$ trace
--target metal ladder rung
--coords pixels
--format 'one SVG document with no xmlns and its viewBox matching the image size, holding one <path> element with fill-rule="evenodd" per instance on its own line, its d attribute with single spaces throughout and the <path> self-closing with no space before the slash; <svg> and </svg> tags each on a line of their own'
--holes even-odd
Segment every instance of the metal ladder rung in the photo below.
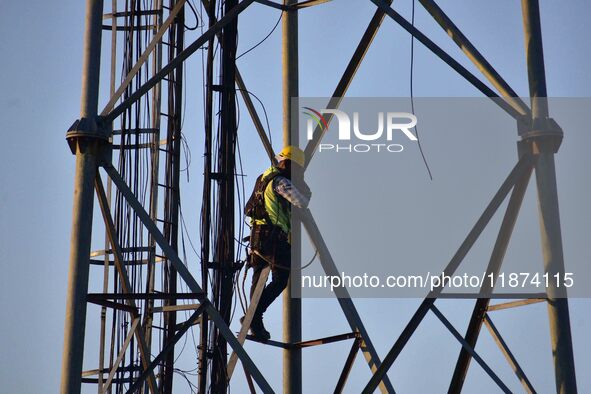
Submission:
<svg viewBox="0 0 591 394">
<path fill-rule="evenodd" d="M 118 144 L 114 144 L 113 143 L 112 148 L 116 150 L 129 150 L 138 149 L 155 148 L 157 145 L 153 143 L 140 143 L 138 144 L 123 144 L 125 145 Z"/>
<path fill-rule="evenodd" d="M 168 224 L 175 226 L 176 226 L 176 224 L 172 222 L 164 220 L 165 219 L 160 219 L 156 218 L 156 221 L 161 223 Z"/>
<path fill-rule="evenodd" d="M 151 134 L 158 133 L 160 129 L 152 128 L 136 128 L 132 129 L 129 129 L 125 130 L 127 135 L 128 134 Z M 114 135 L 121 135 L 123 131 L 122 129 L 116 129 L 118 130 L 113 130 L 112 133 Z"/>
<path fill-rule="evenodd" d="M 153 313 L 177 312 L 182 311 L 197 310 L 200 306 L 200 304 L 178 304 L 176 305 L 172 305 L 157 307 L 153 307 L 152 310 Z"/>
<path fill-rule="evenodd" d="M 117 17 L 137 16 L 158 15 L 162 14 L 162 10 L 144 10 L 140 11 L 135 11 L 131 12 L 127 11 L 122 12 L 108 13 L 103 14 L 103 19 L 111 19 L 114 17 L 119 18 Z"/>
<path fill-rule="evenodd" d="M 158 183 L 158 186 L 162 187 L 166 189 L 172 190 L 176 190 L 176 188 L 175 187 L 164 184 Z"/>
<path fill-rule="evenodd" d="M 149 263 L 149 259 L 138 259 L 134 260 L 128 260 L 124 261 L 124 265 L 127 266 L 144 265 Z M 104 266 L 105 265 L 105 261 L 104 260 L 96 259 L 90 259 L 90 265 Z M 114 266 L 114 260 L 110 260 L 106 263 L 110 266 Z M 159 258 L 157 258 L 153 261 L 156 263 L 163 261 Z"/>
<path fill-rule="evenodd" d="M 121 248 L 121 252 L 123 253 L 144 252 L 150 252 L 156 249 L 152 246 L 144 246 L 142 247 L 137 247 Z M 106 250 L 99 250 L 93 251 L 90 253 L 90 257 L 94 257 L 103 256 L 106 254 L 113 254 L 113 251 L 110 249 Z"/>
<path fill-rule="evenodd" d="M 134 27 L 128 26 L 117 26 L 115 27 L 116 31 L 133 31 L 152 30 L 156 30 L 158 26 L 157 25 L 149 24 L 150 25 L 132 26 Z M 110 25 L 104 25 L 103 23 L 102 28 L 103 30 L 110 31 L 114 28 Z"/>
</svg>

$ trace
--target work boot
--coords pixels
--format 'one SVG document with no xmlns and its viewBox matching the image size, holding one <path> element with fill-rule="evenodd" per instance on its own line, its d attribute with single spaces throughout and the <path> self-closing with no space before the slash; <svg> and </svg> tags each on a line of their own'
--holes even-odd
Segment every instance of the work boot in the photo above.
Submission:
<svg viewBox="0 0 591 394">
<path fill-rule="evenodd" d="M 265 328 L 262 319 L 262 317 L 258 318 L 254 317 L 251 323 L 250 328 L 250 332 L 252 336 L 259 340 L 266 340 L 270 339 L 270 334 Z M 240 323 L 243 324 L 245 316 L 240 318 Z"/>
<path fill-rule="evenodd" d="M 251 323 L 250 328 L 251 335 L 257 339 L 265 341 L 270 339 L 270 334 L 265 328 L 261 317 L 254 317 Z M 244 322 L 244 316 L 240 320 L 241 324 Z"/>
</svg>

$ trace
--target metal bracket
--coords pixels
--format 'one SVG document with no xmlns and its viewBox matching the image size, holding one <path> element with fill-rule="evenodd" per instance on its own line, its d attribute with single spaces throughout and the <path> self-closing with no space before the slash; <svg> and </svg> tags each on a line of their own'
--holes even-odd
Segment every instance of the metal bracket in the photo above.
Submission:
<svg viewBox="0 0 591 394">
<path fill-rule="evenodd" d="M 520 145 L 524 145 L 528 146 L 532 154 L 537 154 L 543 151 L 550 151 L 557 153 L 562 141 L 564 133 L 556 121 L 552 118 L 533 119 L 530 117 L 524 115 L 517 119 L 518 134 L 521 138 Z"/>
<path fill-rule="evenodd" d="M 112 159 L 112 145 L 110 141 L 111 131 L 104 125 L 100 116 L 93 119 L 89 118 L 82 118 L 77 120 L 71 125 L 66 134 L 66 139 L 71 151 L 74 156 L 78 150 L 83 152 L 88 149 L 94 149 L 98 160 L 99 164 L 107 163 L 111 163 Z"/>
<path fill-rule="evenodd" d="M 237 271 L 240 271 L 244 266 L 244 262 L 242 261 L 236 261 L 230 266 L 226 266 L 221 263 L 222 262 L 213 261 L 207 263 L 207 268 L 210 269 L 214 269 L 226 272 L 233 273 Z"/>
</svg>

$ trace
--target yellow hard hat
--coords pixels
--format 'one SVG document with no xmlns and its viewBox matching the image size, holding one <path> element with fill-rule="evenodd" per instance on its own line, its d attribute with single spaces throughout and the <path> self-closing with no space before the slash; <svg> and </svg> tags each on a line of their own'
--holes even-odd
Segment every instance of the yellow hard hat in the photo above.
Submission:
<svg viewBox="0 0 591 394">
<path fill-rule="evenodd" d="M 288 159 L 302 167 L 304 167 L 305 163 L 305 153 L 299 148 L 295 146 L 290 145 L 283 148 L 281 152 L 277 156 L 278 160 L 284 160 Z"/>
</svg>

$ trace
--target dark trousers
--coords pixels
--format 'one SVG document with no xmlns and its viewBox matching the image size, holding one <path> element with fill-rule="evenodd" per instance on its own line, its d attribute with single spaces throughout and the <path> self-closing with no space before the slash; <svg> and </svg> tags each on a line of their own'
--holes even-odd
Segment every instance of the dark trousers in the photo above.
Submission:
<svg viewBox="0 0 591 394">
<path fill-rule="evenodd" d="M 291 263 L 291 249 L 290 245 L 287 241 L 286 237 L 279 236 L 274 232 L 272 233 L 261 233 L 253 245 L 253 249 L 264 256 L 263 259 L 254 252 L 251 258 L 251 265 L 253 269 L 253 274 L 250 295 L 251 300 L 257 286 L 262 270 L 271 262 L 271 281 L 265 286 L 258 304 L 254 317 L 257 319 L 261 318 L 269 306 L 283 291 L 287 285 L 290 273 Z"/>
</svg>

